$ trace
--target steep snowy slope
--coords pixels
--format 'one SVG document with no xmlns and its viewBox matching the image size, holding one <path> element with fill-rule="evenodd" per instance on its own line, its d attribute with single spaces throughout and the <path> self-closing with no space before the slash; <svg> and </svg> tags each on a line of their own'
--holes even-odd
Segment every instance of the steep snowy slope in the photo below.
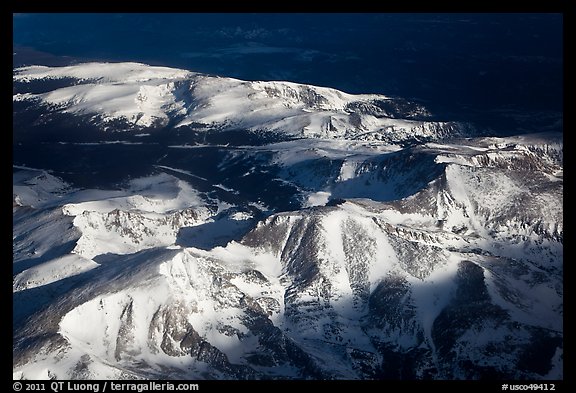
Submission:
<svg viewBox="0 0 576 393">
<path fill-rule="evenodd" d="M 212 206 L 187 184 L 167 174 L 132 180 L 126 190 L 111 191 L 99 190 L 75 190 L 57 178 L 43 171 L 21 169 L 14 173 L 14 213 L 13 224 L 14 286 L 15 290 L 22 290 L 60 280 L 98 266 L 92 258 L 109 253 L 123 254 L 136 252 L 144 249 L 175 244 L 180 228 L 204 223 L 217 213 L 218 206 Z"/>
<path fill-rule="evenodd" d="M 148 66 L 137 63 L 87 63 L 64 67 L 29 66 L 15 69 L 13 79 L 17 87 L 13 98 L 14 102 L 39 102 L 49 111 L 86 115 L 105 128 L 118 127 L 121 120 L 124 129 L 153 128 L 172 126 L 178 127 L 187 126 L 196 129 L 246 129 L 256 131 L 268 131 L 290 136 L 322 138 L 337 138 L 392 141 L 396 143 L 422 138 L 439 139 L 472 132 L 469 125 L 450 122 L 429 121 L 430 115 L 422 106 L 399 99 L 378 95 L 352 95 L 333 89 L 286 82 L 251 82 L 205 75 L 182 70 Z M 33 82 L 61 80 L 64 86 L 59 85 L 48 91 L 34 91 Z"/>
<path fill-rule="evenodd" d="M 471 139 L 423 145 L 406 149 L 361 143 L 343 146 L 341 142 L 318 141 L 308 146 L 291 142 L 243 149 L 245 155 L 269 156 L 281 181 L 297 183 L 303 204 L 310 202 L 310 196 L 325 193 L 328 205 L 270 214 L 241 239 L 222 246 L 201 248 L 178 244 L 176 232 L 210 220 L 221 210 L 202 203 L 204 196 L 172 176 L 164 175 L 132 181 L 129 191 L 99 191 L 97 202 L 76 191 L 60 194 L 65 187 L 53 187 L 60 202 L 35 214 L 58 214 L 68 227 L 71 246 L 43 262 L 15 273 L 15 309 L 22 308 L 14 322 L 14 378 L 191 378 L 195 379 L 328 378 L 554 379 L 563 377 L 563 221 L 562 140 L 546 134 L 513 138 Z M 21 239 L 32 239 L 36 231 L 20 218 L 14 222 Z M 229 170 L 239 161 L 235 150 L 236 159 L 222 163 L 221 171 Z M 43 299 L 42 307 L 24 307 L 32 299 Z M 15 218 L 24 214 L 26 207 L 15 206 Z M 32 190 L 15 189 L 15 198 L 25 194 Z M 241 219 L 250 215 L 234 213 L 229 216 Z M 333 170 L 321 169 L 329 161 Z M 28 263 L 22 253 L 20 263 Z"/>
</svg>

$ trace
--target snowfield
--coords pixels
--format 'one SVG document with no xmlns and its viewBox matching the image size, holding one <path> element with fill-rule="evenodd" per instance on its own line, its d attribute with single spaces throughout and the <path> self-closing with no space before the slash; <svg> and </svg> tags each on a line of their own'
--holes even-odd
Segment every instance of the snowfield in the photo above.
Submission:
<svg viewBox="0 0 576 393">
<path fill-rule="evenodd" d="M 95 116 L 103 125 L 118 120 L 126 121 L 129 129 L 164 126 L 173 121 L 177 127 L 188 126 L 223 129 L 244 129 L 276 132 L 289 135 L 317 138 L 345 138 L 350 139 L 400 141 L 418 138 L 435 138 L 467 133 L 467 127 L 458 123 L 425 121 L 399 118 L 386 108 L 395 105 L 395 99 L 380 95 L 352 95 L 334 89 L 286 82 L 251 82 L 228 78 L 210 76 L 182 70 L 150 66 L 137 63 L 87 63 L 66 67 L 29 66 L 15 69 L 13 78 L 15 82 L 28 83 L 32 81 L 56 79 L 72 79 L 74 84 L 44 93 L 35 94 L 27 93 L 13 95 L 14 101 L 41 101 L 51 110 Z M 426 109 L 414 104 L 408 116 L 419 118 L 430 117 Z"/>
</svg>

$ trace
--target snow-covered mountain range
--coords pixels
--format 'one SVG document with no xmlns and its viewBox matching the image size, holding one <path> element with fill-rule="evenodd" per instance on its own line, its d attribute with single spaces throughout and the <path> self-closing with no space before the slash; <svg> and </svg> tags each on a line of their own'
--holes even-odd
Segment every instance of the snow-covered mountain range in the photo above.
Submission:
<svg viewBox="0 0 576 393">
<path fill-rule="evenodd" d="M 14 378 L 103 379 L 112 378 L 223 379 L 563 379 L 563 135 L 548 133 L 513 136 L 481 136 L 472 126 L 431 120 L 425 108 L 404 100 L 373 95 L 350 95 L 331 89 L 284 82 L 248 82 L 132 63 L 106 64 L 91 63 L 57 68 L 34 66 L 14 70 L 15 101 L 44 114 L 65 114 L 120 138 L 193 127 L 196 132 L 245 129 L 257 136 L 268 133 L 290 135 L 289 139 L 231 146 L 190 143 L 164 145 L 141 136 L 142 145 L 118 143 L 128 149 L 154 146 L 154 154 L 130 155 L 147 175 L 131 176 L 113 187 L 78 187 L 76 178 L 100 175 L 88 162 L 118 144 L 90 143 L 86 163 L 68 162 L 69 173 L 56 168 L 57 157 L 47 157 L 39 170 L 15 162 L 13 181 L 13 210 Z M 63 139 L 55 145 L 70 152 L 85 145 Z"/>
</svg>

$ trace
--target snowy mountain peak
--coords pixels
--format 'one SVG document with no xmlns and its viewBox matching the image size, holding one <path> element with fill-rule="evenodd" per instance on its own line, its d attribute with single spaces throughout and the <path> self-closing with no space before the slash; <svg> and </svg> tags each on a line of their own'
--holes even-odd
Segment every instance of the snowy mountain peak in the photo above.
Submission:
<svg viewBox="0 0 576 393">
<path fill-rule="evenodd" d="M 103 63 L 93 62 L 61 67 L 33 66 L 20 67 L 14 70 L 13 81 L 24 82 L 28 82 L 41 79 L 57 79 L 72 78 L 80 82 L 124 83 L 138 83 L 149 82 L 157 80 L 176 80 L 185 78 L 194 74 L 188 71 L 165 67 L 151 66 L 139 63 L 130 62 L 118 63 Z"/>
</svg>

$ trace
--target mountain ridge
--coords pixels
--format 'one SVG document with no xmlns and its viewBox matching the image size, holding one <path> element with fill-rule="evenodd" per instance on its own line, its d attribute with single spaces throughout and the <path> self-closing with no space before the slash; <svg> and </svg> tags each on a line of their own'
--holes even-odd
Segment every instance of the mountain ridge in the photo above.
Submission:
<svg viewBox="0 0 576 393">
<path fill-rule="evenodd" d="M 375 94 L 353 95 L 329 88 L 286 82 L 250 82 L 229 78 L 215 77 L 183 70 L 148 66 L 138 63 L 87 63 L 64 67 L 27 66 L 15 69 L 13 80 L 25 86 L 29 82 L 52 80 L 70 80 L 66 87 L 59 86 L 51 91 L 36 94 L 29 92 L 13 94 L 14 102 L 38 102 L 51 110 L 67 113 L 86 114 L 96 123 L 105 126 L 119 121 L 128 130 L 164 127 L 171 125 L 176 128 L 188 126 L 198 129 L 214 128 L 226 130 L 242 128 L 254 131 L 278 132 L 299 137 L 402 141 L 416 137 L 438 139 L 475 133 L 472 126 L 466 123 L 434 121 L 429 120 L 432 116 L 423 106 L 400 99 Z"/>
</svg>

